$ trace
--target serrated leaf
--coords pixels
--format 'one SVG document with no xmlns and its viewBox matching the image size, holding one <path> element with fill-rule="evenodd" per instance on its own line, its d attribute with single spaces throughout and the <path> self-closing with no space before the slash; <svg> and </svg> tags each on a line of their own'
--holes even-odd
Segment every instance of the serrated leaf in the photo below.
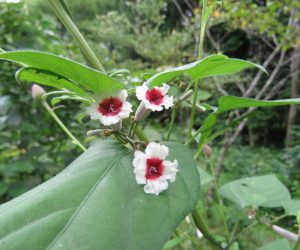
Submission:
<svg viewBox="0 0 300 250">
<path fill-rule="evenodd" d="M 233 59 L 228 57 L 224 55 L 211 55 L 199 61 L 194 62 L 183 66 L 172 68 L 165 71 L 159 73 L 153 76 L 147 80 L 147 83 L 150 84 L 150 87 L 159 86 L 176 78 L 184 75 L 189 76 L 192 80 L 196 80 L 208 77 L 213 76 L 236 73 L 246 68 L 252 67 L 256 67 L 266 72 L 264 68 L 259 65 L 249 62 L 238 59 Z"/>
<path fill-rule="evenodd" d="M 282 206 L 283 201 L 290 200 L 290 194 L 288 190 L 285 185 L 280 182 L 275 175 L 266 175 L 264 176 L 260 176 L 244 178 L 237 180 L 224 184 L 221 188 L 221 194 L 223 197 L 228 199 L 236 204 L 241 208 L 249 206 L 260 207 L 278 207 Z"/>
<path fill-rule="evenodd" d="M 118 143 L 111 141 L 102 141 L 92 146 L 61 173 L 43 184 L 0 207 L 0 248 L 5 250 L 14 249 L 106 249 L 112 250 L 127 249 L 134 250 L 161 249 L 175 229 L 196 204 L 200 190 L 199 177 L 196 164 L 189 149 L 177 143 L 164 143 L 170 150 L 169 160 L 177 159 L 179 163 L 179 170 L 176 181 L 170 184 L 169 189 L 158 196 L 146 194 L 143 190 L 143 185 L 136 184 L 132 165 L 133 153 Z"/>
<path fill-rule="evenodd" d="M 287 239 L 280 239 L 273 241 L 257 249 L 260 250 L 292 250 L 289 243 Z"/>
<path fill-rule="evenodd" d="M 11 61 L 24 64 L 30 67 L 36 68 L 48 71 L 72 81 L 85 88 L 91 90 L 95 92 L 110 91 L 123 88 L 125 85 L 121 82 L 102 73 L 98 71 L 71 60 L 58 56 L 48 53 L 41 52 L 35 51 L 13 51 L 11 52 L 0 53 L 0 59 Z"/>
</svg>

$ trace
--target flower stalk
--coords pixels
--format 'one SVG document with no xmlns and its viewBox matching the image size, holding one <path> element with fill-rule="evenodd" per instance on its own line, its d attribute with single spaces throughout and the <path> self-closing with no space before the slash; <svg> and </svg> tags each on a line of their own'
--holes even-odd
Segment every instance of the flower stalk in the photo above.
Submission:
<svg viewBox="0 0 300 250">
<path fill-rule="evenodd" d="M 55 113 L 51 107 L 49 105 L 44 97 L 42 97 L 41 100 L 41 102 L 43 106 L 57 123 L 64 131 L 67 134 L 74 144 L 78 146 L 82 151 L 86 151 L 86 149 L 79 141 L 70 131 L 59 118 Z"/>
</svg>

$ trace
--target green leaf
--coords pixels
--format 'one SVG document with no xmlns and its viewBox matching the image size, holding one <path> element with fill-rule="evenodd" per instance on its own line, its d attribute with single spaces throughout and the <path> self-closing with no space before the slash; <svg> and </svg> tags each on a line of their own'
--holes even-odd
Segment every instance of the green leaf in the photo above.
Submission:
<svg viewBox="0 0 300 250">
<path fill-rule="evenodd" d="M 88 104 L 91 103 L 85 99 L 82 98 L 78 96 L 66 95 L 60 95 L 62 96 L 58 96 L 51 99 L 51 105 L 54 106 L 64 100 L 72 100 L 77 101 L 84 102 Z"/>
<path fill-rule="evenodd" d="M 39 69 L 30 67 L 26 67 L 21 69 L 16 73 L 16 78 L 18 82 L 27 81 L 41 84 L 42 85 L 49 86 L 61 89 L 66 89 L 77 94 L 78 95 L 88 99 L 91 100 L 91 97 L 75 83 L 59 75 L 53 73 L 49 71 Z"/>
<path fill-rule="evenodd" d="M 123 88 L 125 85 L 121 82 L 102 73 L 98 71 L 71 60 L 58 56 L 48 53 L 33 51 L 11 51 L 13 52 L 0 53 L 0 59 L 11 61 L 24 64 L 30 67 L 36 68 L 48 71 L 67 79 L 76 83 L 80 86 L 95 92 L 110 91 Z"/>
<path fill-rule="evenodd" d="M 296 104 L 300 104 L 300 98 L 291 99 L 277 100 L 268 101 L 266 100 L 258 100 L 249 98 L 232 96 L 223 96 L 219 98 L 218 103 L 219 109 L 218 107 L 217 113 L 222 113 L 229 110 L 242 108 L 257 107 L 268 107 L 285 105 Z"/>
<path fill-rule="evenodd" d="M 248 98 L 232 96 L 223 96 L 218 99 L 218 106 L 217 110 L 209 114 L 204 121 L 201 128 L 201 133 L 200 142 L 202 143 L 206 140 L 208 136 L 210 136 L 214 129 L 217 121 L 218 115 L 230 110 L 242 108 L 259 107 L 268 107 L 285 105 L 296 104 L 300 104 L 300 98 L 291 99 L 275 100 L 268 101 L 264 100 L 259 100 Z"/>
<path fill-rule="evenodd" d="M 60 174 L 32 190 L 0 207 L 0 249 L 107 249 L 112 250 L 127 249 L 134 250 L 161 249 L 177 226 L 194 207 L 198 199 L 200 189 L 199 176 L 195 162 L 189 149 L 178 143 L 164 143 L 170 150 L 169 160 L 177 159 L 179 163 L 179 170 L 176 181 L 170 184 L 169 189 L 157 196 L 144 193 L 143 186 L 136 184 L 132 167 L 133 152 L 116 142 L 110 141 L 102 141 L 92 146 Z"/>
<path fill-rule="evenodd" d="M 200 178 L 200 180 L 201 186 L 211 182 L 213 179 L 213 177 L 205 171 L 203 169 L 199 168 L 198 167 Z"/>
<path fill-rule="evenodd" d="M 168 82 L 180 76 L 184 76 L 184 75 L 188 76 L 193 80 L 195 80 L 213 76 L 236 73 L 246 68 L 252 67 L 256 67 L 266 72 L 264 68 L 256 64 L 238 59 L 233 59 L 228 57 L 224 55 L 211 55 L 199 61 L 194 62 L 183 66 L 172 68 L 165 71 L 159 73 L 153 76 L 146 81 L 151 85 L 149 87 L 160 86 L 164 83 Z"/>
<path fill-rule="evenodd" d="M 290 194 L 288 190 L 285 185 L 280 182 L 275 175 L 267 175 L 263 176 L 244 178 L 227 183 L 221 187 L 221 195 L 225 198 L 230 200 L 236 204 L 241 208 L 249 206 L 260 207 L 277 207 L 281 206 L 283 201 L 290 199 Z"/>
<path fill-rule="evenodd" d="M 280 239 L 273 241 L 257 249 L 260 250 L 292 250 L 289 243 L 287 239 Z"/>
<path fill-rule="evenodd" d="M 284 206 L 285 212 L 288 215 L 292 215 L 296 216 L 298 211 L 300 210 L 300 200 L 295 200 L 291 199 L 291 200 L 284 201 L 282 204 L 283 208 Z"/>
<path fill-rule="evenodd" d="M 163 248 L 164 250 L 166 249 L 170 249 L 178 245 L 185 240 L 185 237 L 181 236 L 176 238 L 175 238 L 168 241 L 166 243 Z"/>
</svg>

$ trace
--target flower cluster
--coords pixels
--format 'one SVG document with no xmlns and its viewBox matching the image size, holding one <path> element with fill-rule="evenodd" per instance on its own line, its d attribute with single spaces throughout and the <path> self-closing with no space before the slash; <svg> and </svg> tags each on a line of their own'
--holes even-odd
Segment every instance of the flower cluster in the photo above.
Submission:
<svg viewBox="0 0 300 250">
<path fill-rule="evenodd" d="M 178 164 L 177 160 L 172 161 L 165 160 L 169 153 L 168 147 L 152 142 L 147 145 L 144 153 L 140 151 L 136 151 L 134 155 L 133 166 L 137 184 L 145 184 L 144 192 L 157 195 L 168 188 L 168 180 L 173 183 L 176 178 L 176 174 L 178 170 Z M 126 100 L 128 95 L 126 90 L 122 90 L 117 92 L 99 95 L 94 97 L 95 101 L 91 106 L 86 109 L 91 119 L 100 121 L 105 126 L 109 126 L 114 130 L 120 130 L 122 126 L 122 119 L 128 118 L 132 110 L 132 105 Z M 143 85 L 136 88 L 136 96 L 141 102 L 137 110 L 134 118 L 136 122 L 141 120 L 147 116 L 151 111 L 161 111 L 165 108 L 168 109 L 173 106 L 173 97 L 168 95 L 167 94 L 170 88 L 166 83 L 161 87 L 157 87 L 149 88 L 145 82 Z"/>
<path fill-rule="evenodd" d="M 134 155 L 133 163 L 136 180 L 137 184 L 145 184 L 144 188 L 144 192 L 157 195 L 168 188 L 168 179 L 170 182 L 174 182 L 176 178 L 176 174 L 178 170 L 178 164 L 177 160 L 172 161 L 165 160 L 169 153 L 169 151 L 167 147 L 154 142 L 150 142 L 147 146 L 144 153 L 140 151 L 136 151 Z"/>
<path fill-rule="evenodd" d="M 132 110 L 132 106 L 126 99 L 128 95 L 126 90 L 121 90 L 120 92 L 104 94 L 95 97 L 95 102 L 91 106 L 87 108 L 87 112 L 92 120 L 99 120 L 103 125 L 108 126 L 114 125 L 118 123 L 123 119 L 128 118 Z M 167 95 L 169 87 L 166 83 L 161 87 L 154 87 L 150 89 L 145 82 L 143 85 L 136 88 L 136 96 L 141 102 L 136 112 L 135 116 L 135 120 L 139 121 L 144 118 L 152 111 L 162 111 L 163 108 L 168 109 L 173 106 L 173 97 Z"/>
</svg>

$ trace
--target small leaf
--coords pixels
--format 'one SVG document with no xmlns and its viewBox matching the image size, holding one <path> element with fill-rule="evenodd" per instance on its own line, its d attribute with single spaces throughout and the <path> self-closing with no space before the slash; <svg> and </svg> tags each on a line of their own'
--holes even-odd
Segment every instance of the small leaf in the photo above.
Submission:
<svg viewBox="0 0 300 250">
<path fill-rule="evenodd" d="M 279 100 L 273 100 L 269 101 L 265 100 L 260 100 L 242 97 L 230 96 L 223 96 L 219 98 L 218 103 L 219 108 L 218 109 L 217 113 L 222 113 L 229 110 L 242 108 L 257 107 L 268 107 L 285 105 L 296 104 L 300 104 L 300 98 L 289 99 Z"/>
<path fill-rule="evenodd" d="M 279 239 L 274 241 L 273 241 L 257 249 L 258 250 L 292 250 L 289 243 L 287 239 Z"/>
<path fill-rule="evenodd" d="M 193 156 L 189 149 L 177 143 L 163 143 L 169 147 L 170 153 L 167 159 L 172 160 L 177 159 L 179 163 L 179 171 L 175 182 L 170 184 L 169 188 L 158 196 L 147 194 L 143 191 L 143 186 L 136 183 L 132 164 L 133 152 L 116 142 L 106 140 L 95 144 L 84 153 L 62 172 L 48 181 L 30 191 L 0 207 L 0 249 L 90 249 L 117 250 L 121 249 L 140 250 L 146 250 L 161 249 L 179 224 L 194 207 L 198 199 L 200 190 L 199 176 Z"/>
<path fill-rule="evenodd" d="M 146 81 L 151 85 L 149 87 L 160 86 L 164 83 L 168 82 L 180 76 L 184 76 L 185 75 L 189 76 L 193 80 L 195 80 L 213 76 L 236 73 L 246 68 L 252 67 L 256 67 L 266 72 L 264 68 L 259 65 L 249 62 L 238 59 L 231 59 L 224 55 L 211 55 L 199 61 L 194 62 L 183 66 L 172 68 L 165 71 L 157 74 L 153 76 Z"/>
<path fill-rule="evenodd" d="M 259 107 L 268 107 L 285 105 L 296 104 L 300 104 L 300 98 L 289 99 L 277 100 L 265 101 L 267 100 L 260 100 L 248 98 L 232 96 L 221 96 L 218 101 L 218 106 L 217 110 L 209 114 L 205 119 L 201 127 L 201 133 L 200 142 L 203 143 L 212 133 L 215 127 L 217 121 L 218 115 L 230 110 L 242 108 Z"/>
<path fill-rule="evenodd" d="M 282 202 L 290 199 L 290 194 L 288 190 L 285 185 L 280 182 L 275 175 L 267 175 L 263 176 L 244 178 L 227 183 L 221 187 L 221 195 L 225 198 L 230 200 L 236 204 L 241 208 L 249 206 L 260 207 L 278 207 L 282 206 Z"/>
<path fill-rule="evenodd" d="M 125 85 L 121 82 L 102 73 L 98 71 L 71 60 L 58 56 L 48 53 L 33 51 L 13 51 L 0 54 L 0 59 L 11 61 L 24 64 L 30 67 L 36 68 L 48 71 L 72 81 L 85 88 L 91 90 L 95 92 L 108 91 L 112 91 L 118 89 L 124 88 Z"/>
</svg>

